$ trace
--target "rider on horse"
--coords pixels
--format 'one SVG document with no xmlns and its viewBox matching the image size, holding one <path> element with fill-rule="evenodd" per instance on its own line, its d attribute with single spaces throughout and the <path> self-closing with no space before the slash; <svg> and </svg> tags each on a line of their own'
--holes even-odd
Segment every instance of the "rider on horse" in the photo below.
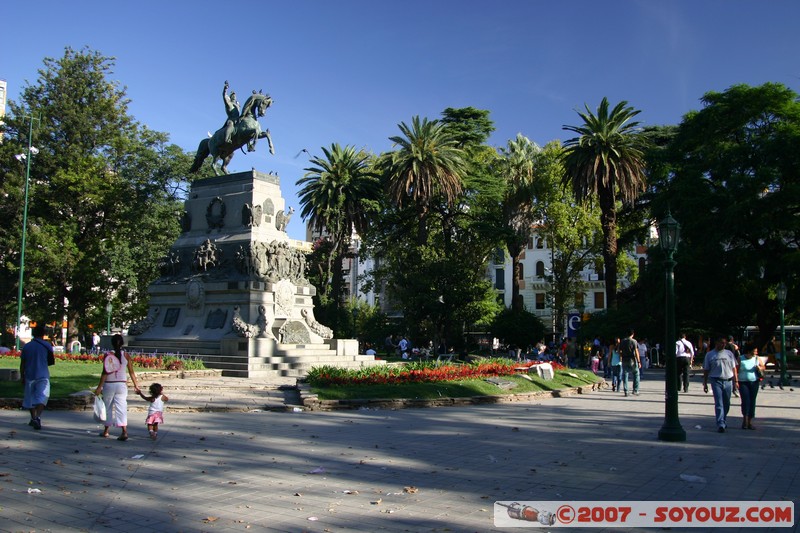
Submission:
<svg viewBox="0 0 800 533">
<path fill-rule="evenodd" d="M 227 117 L 227 119 L 223 127 L 225 134 L 225 143 L 230 144 L 236 121 L 238 121 L 240 114 L 240 108 L 239 103 L 236 99 L 236 93 L 232 91 L 228 97 L 227 93 L 229 86 L 227 79 L 224 84 L 223 93 L 223 99 L 225 106 Z"/>
<path fill-rule="evenodd" d="M 227 173 L 227 166 L 236 150 L 243 147 L 246 143 L 248 152 L 255 151 L 256 141 L 262 138 L 266 138 L 269 144 L 270 153 L 275 154 L 269 130 L 262 131 L 257 119 L 264 116 L 266 109 L 271 106 L 272 100 L 269 95 L 254 91 L 241 108 L 236 100 L 234 91 L 228 94 L 229 84 L 226 80 L 223 90 L 223 96 L 227 117 L 225 124 L 212 135 L 200 142 L 192 165 L 189 172 L 194 173 L 199 171 L 206 157 L 211 156 L 212 160 L 212 168 L 216 174 Z M 221 165 L 218 169 L 217 161 L 221 161 Z"/>
</svg>

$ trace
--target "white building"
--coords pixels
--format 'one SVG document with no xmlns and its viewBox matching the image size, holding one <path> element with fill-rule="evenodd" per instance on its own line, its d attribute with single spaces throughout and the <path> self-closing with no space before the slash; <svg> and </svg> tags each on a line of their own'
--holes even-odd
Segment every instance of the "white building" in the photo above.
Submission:
<svg viewBox="0 0 800 533">
<path fill-rule="evenodd" d="M 545 325 L 551 325 L 556 331 L 566 332 L 566 325 L 553 325 L 554 316 L 550 297 L 550 284 L 546 278 L 551 271 L 553 250 L 548 246 L 547 240 L 533 231 L 520 261 L 520 295 L 527 310 L 540 318 Z M 351 238 L 351 258 L 346 258 L 343 267 L 345 279 L 344 283 L 345 301 L 354 298 L 378 307 L 390 316 L 396 314 L 383 290 L 367 289 L 363 279 L 364 274 L 372 271 L 375 267 L 375 260 L 371 258 L 365 259 L 358 254 L 361 241 L 359 236 L 354 232 Z M 577 307 L 582 301 L 585 313 L 592 313 L 606 309 L 607 304 L 603 269 L 597 272 L 590 267 L 581 272 L 583 283 L 583 292 L 576 295 L 576 306 L 566 309 L 567 312 L 577 312 Z M 487 274 L 504 305 L 510 308 L 512 295 L 512 265 L 511 258 L 505 249 L 499 249 L 489 262 Z M 639 245 L 629 253 L 637 261 L 640 271 L 645 267 L 647 246 Z M 306 240 L 313 242 L 322 235 L 307 227 Z M 621 277 L 618 282 L 623 289 L 630 285 L 630 280 Z"/>
<path fill-rule="evenodd" d="M 566 331 L 566 325 L 553 325 L 554 316 L 550 296 L 551 289 L 548 277 L 552 270 L 553 252 L 546 239 L 533 232 L 520 259 L 520 295 L 525 309 L 539 317 L 545 325 L 550 325 L 557 331 Z M 566 312 L 576 312 L 582 302 L 585 313 L 592 313 L 606 309 L 607 305 L 603 270 L 596 271 L 590 266 L 582 271 L 583 292 L 575 295 L 575 305 L 567 308 Z M 487 272 L 499 297 L 506 307 L 511 307 L 512 293 L 512 263 L 511 258 L 505 249 L 499 249 L 490 262 Z M 647 246 L 638 245 L 631 252 L 632 257 L 636 260 L 640 270 L 645 267 Z M 618 282 L 623 289 L 630 285 L 630 280 L 621 277 Z"/>
<path fill-rule="evenodd" d="M 350 251 L 350 257 L 344 259 L 343 264 L 344 285 L 343 289 L 344 293 L 343 297 L 345 301 L 355 299 L 362 301 L 371 306 L 379 306 L 384 312 L 388 311 L 381 306 L 386 302 L 381 299 L 381 294 L 367 288 L 363 274 L 370 272 L 375 269 L 375 260 L 371 258 L 364 258 L 359 253 L 361 242 L 360 236 L 354 231 L 351 236 Z M 328 235 L 324 230 L 320 232 L 312 230 L 308 224 L 306 230 L 306 240 L 314 244 L 320 238 Z"/>
</svg>

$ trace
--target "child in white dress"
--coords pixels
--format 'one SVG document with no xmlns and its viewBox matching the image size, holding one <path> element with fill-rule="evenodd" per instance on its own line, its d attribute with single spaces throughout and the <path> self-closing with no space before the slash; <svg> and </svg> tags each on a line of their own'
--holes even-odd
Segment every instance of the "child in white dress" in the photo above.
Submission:
<svg viewBox="0 0 800 533">
<path fill-rule="evenodd" d="M 142 398 L 150 403 L 146 420 L 146 424 L 152 441 L 157 439 L 158 426 L 163 422 L 164 403 L 169 400 L 167 396 L 163 394 L 163 388 L 159 383 L 154 383 L 149 386 L 150 396 L 146 396 L 139 391 L 139 394 Z"/>
</svg>

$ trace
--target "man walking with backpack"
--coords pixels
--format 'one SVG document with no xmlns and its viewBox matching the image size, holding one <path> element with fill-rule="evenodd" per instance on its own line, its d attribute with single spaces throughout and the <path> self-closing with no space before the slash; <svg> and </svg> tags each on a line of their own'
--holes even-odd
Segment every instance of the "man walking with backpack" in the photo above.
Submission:
<svg viewBox="0 0 800 533">
<path fill-rule="evenodd" d="M 678 391 L 683 383 L 683 392 L 687 394 L 689 383 L 689 371 L 693 362 L 695 351 L 694 353 L 694 348 L 690 341 L 687 340 L 685 334 L 681 334 L 680 338 L 676 343 L 676 352 L 678 381 L 677 379 Z"/>
<path fill-rule="evenodd" d="M 628 397 L 628 380 L 631 375 L 633 379 L 633 395 L 639 395 L 640 376 L 638 371 L 641 367 L 641 358 L 639 353 L 638 344 L 634 337 L 634 330 L 630 328 L 628 336 L 620 342 L 620 351 L 622 364 L 623 384 L 624 396 Z"/>
</svg>

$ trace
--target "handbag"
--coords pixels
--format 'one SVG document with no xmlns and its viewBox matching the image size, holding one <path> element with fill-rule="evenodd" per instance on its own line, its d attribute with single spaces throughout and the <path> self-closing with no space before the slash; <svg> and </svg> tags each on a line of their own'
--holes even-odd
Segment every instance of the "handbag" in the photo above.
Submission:
<svg viewBox="0 0 800 533">
<path fill-rule="evenodd" d="M 754 368 L 755 376 L 757 381 L 759 381 L 763 379 L 764 378 L 764 374 L 760 367 L 757 363 Z"/>
<path fill-rule="evenodd" d="M 99 423 L 105 424 L 107 416 L 106 408 L 101 396 L 94 396 L 93 414 L 94 420 Z"/>
</svg>

